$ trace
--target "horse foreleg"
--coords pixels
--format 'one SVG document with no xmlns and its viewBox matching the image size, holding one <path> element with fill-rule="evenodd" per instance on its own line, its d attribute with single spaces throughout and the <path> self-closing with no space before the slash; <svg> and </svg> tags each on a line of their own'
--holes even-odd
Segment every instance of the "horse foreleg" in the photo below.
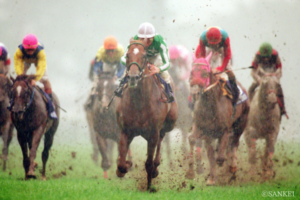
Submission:
<svg viewBox="0 0 300 200">
<path fill-rule="evenodd" d="M 32 136 L 31 146 L 29 155 L 30 159 L 30 163 L 29 170 L 27 174 L 27 178 L 34 178 L 35 180 L 36 176 L 34 170 L 36 163 L 35 165 L 36 152 L 40 142 L 41 138 L 43 134 L 44 128 L 43 124 L 42 126 L 41 126 L 37 129 L 33 131 Z"/>
<path fill-rule="evenodd" d="M 270 134 L 266 139 L 266 145 L 265 154 L 263 158 L 263 177 L 267 179 L 272 177 L 274 175 L 273 166 L 273 161 L 272 161 L 275 149 L 275 141 L 274 134 Z"/>
<path fill-rule="evenodd" d="M 123 132 L 121 132 L 119 144 L 119 157 L 118 164 L 117 168 L 116 173 L 118 177 L 124 177 L 127 172 L 128 172 L 128 167 L 129 169 L 132 165 L 133 164 L 129 161 L 126 161 L 126 157 L 128 152 L 129 146 L 133 138 L 129 138 L 128 135 Z"/>
<path fill-rule="evenodd" d="M 155 166 L 154 168 L 153 156 L 154 157 L 155 150 L 159 142 L 159 132 L 157 131 L 153 133 L 152 133 L 150 138 L 146 141 L 148 141 L 147 150 L 147 159 L 145 165 L 145 166 L 147 173 L 147 180 L 148 182 L 147 187 L 148 191 L 151 187 L 152 178 Z"/>
<path fill-rule="evenodd" d="M 202 162 L 201 164 L 202 160 L 201 152 L 202 150 L 202 139 L 200 136 L 198 139 L 197 137 L 196 144 L 196 167 L 197 165 L 196 170 L 197 174 L 202 174 L 204 170 L 203 169 Z"/>
<path fill-rule="evenodd" d="M 255 132 L 251 131 L 251 127 L 250 130 L 246 130 L 244 134 L 245 136 L 246 146 L 247 144 L 248 150 L 248 154 L 249 158 L 248 160 L 250 165 L 249 168 L 249 173 L 252 177 L 256 172 L 256 138 L 253 138 L 252 135 Z"/>
<path fill-rule="evenodd" d="M 194 165 L 194 150 L 197 138 L 196 132 L 198 128 L 197 128 L 195 124 L 193 124 L 192 133 L 188 138 L 189 140 L 190 148 L 190 152 L 187 158 L 188 158 L 188 162 L 189 168 L 187 172 L 186 173 L 185 177 L 188 179 L 193 179 L 195 178 Z"/>
<path fill-rule="evenodd" d="M 220 166 L 222 166 L 225 160 L 225 153 L 228 143 L 230 134 L 228 130 L 225 130 L 224 133 L 220 139 L 219 142 L 218 154 L 217 163 Z"/>
<path fill-rule="evenodd" d="M 156 178 L 158 176 L 159 172 L 157 168 L 160 164 L 160 160 L 161 156 L 160 158 L 161 143 L 163 139 L 163 137 L 160 137 L 158 142 L 157 147 L 156 153 L 154 161 L 154 170 L 153 168 L 152 178 Z"/>
<path fill-rule="evenodd" d="M 209 160 L 210 166 L 210 173 L 208 179 L 206 183 L 207 186 L 215 185 L 216 169 L 216 163 L 214 153 L 215 153 L 214 149 L 212 145 L 212 141 L 213 139 L 209 137 L 206 137 L 205 140 L 205 144 L 207 151 L 207 155 Z"/>
<path fill-rule="evenodd" d="M 110 167 L 111 165 L 108 158 L 107 153 L 107 142 L 101 135 L 97 134 L 96 137 L 97 142 L 98 146 L 100 152 L 102 157 L 101 168 L 103 169 L 104 173 L 104 178 L 108 178 L 107 175 L 107 171 Z"/>
<path fill-rule="evenodd" d="M 53 143 L 54 131 L 51 131 L 51 129 L 47 132 L 46 132 L 44 140 L 44 149 L 42 153 L 42 160 L 43 164 L 42 175 L 42 180 L 46 180 L 45 172 L 46 170 L 46 165 L 49 155 L 49 150 L 50 150 Z"/>
<path fill-rule="evenodd" d="M 12 137 L 13 126 L 11 122 L 7 122 L 2 128 L 1 133 L 2 131 L 3 147 L 2 153 L 3 165 L 3 171 L 6 171 L 6 163 L 8 159 L 8 148 L 11 141 Z"/>
<path fill-rule="evenodd" d="M 27 143 L 26 138 L 23 137 L 23 134 L 18 131 L 17 135 L 18 141 L 20 145 L 22 151 L 23 157 L 23 165 L 25 172 L 25 179 L 27 179 L 27 174 L 29 169 L 30 161 L 29 157 L 28 156 L 28 147 Z"/>
</svg>

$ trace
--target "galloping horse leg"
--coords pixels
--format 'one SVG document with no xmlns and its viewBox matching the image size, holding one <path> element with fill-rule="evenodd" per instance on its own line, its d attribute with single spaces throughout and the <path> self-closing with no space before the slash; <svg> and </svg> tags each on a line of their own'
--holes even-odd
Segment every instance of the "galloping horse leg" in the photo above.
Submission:
<svg viewBox="0 0 300 200">
<path fill-rule="evenodd" d="M 256 172 L 256 138 L 251 137 L 251 127 L 249 131 L 249 133 L 247 129 L 245 133 L 245 138 L 246 144 L 248 148 L 249 162 L 250 163 L 249 170 L 250 175 L 253 176 Z"/>
<path fill-rule="evenodd" d="M 275 150 L 274 145 L 275 147 L 275 141 L 274 134 L 271 134 L 267 136 L 266 141 L 266 145 L 265 154 L 263 158 L 263 175 L 266 179 L 270 178 L 274 175 L 273 166 L 273 160 L 272 162 L 274 152 Z"/>
<path fill-rule="evenodd" d="M 154 161 L 154 167 L 152 175 L 152 178 L 156 178 L 158 176 L 159 172 L 157 168 L 160 164 L 160 157 L 161 143 L 163 139 L 163 137 L 160 137 L 157 145 L 156 154 Z"/>
<path fill-rule="evenodd" d="M 42 153 L 42 160 L 43 164 L 42 175 L 42 180 L 46 180 L 45 172 L 46 170 L 46 165 L 49 155 L 49 151 L 53 143 L 54 131 L 52 131 L 51 129 L 47 131 L 45 135 L 44 142 L 44 149 Z"/>
<path fill-rule="evenodd" d="M 20 145 L 22 151 L 23 157 L 23 165 L 25 172 L 25 179 L 27 179 L 27 174 L 29 169 L 30 161 L 30 160 L 28 156 L 28 147 L 27 143 L 26 138 L 23 137 L 23 134 L 18 132 L 17 135 L 18 141 Z"/>
<path fill-rule="evenodd" d="M 193 124 L 192 129 L 192 134 L 188 137 L 190 146 L 190 153 L 188 157 L 188 162 L 189 168 L 185 176 L 188 179 L 193 179 L 195 178 L 194 165 L 194 148 L 196 144 L 196 142 L 200 134 L 200 132 L 196 125 L 197 124 Z"/>
<path fill-rule="evenodd" d="M 11 122 L 7 122 L 2 128 L 1 133 L 2 131 L 3 147 L 2 153 L 3 159 L 2 157 L 3 161 L 3 171 L 6 171 L 6 162 L 8 158 L 8 148 L 12 138 L 13 124 L 12 126 Z M 3 134 L 6 133 L 8 134 Z"/>
<path fill-rule="evenodd" d="M 202 162 L 201 164 L 202 158 L 201 154 L 202 146 L 202 140 L 199 136 L 199 138 L 197 138 L 196 143 L 196 170 L 197 174 L 202 174 L 204 170 L 203 169 Z"/>
<path fill-rule="evenodd" d="M 209 160 L 210 166 L 210 174 L 206 183 L 207 186 L 215 185 L 216 169 L 216 162 L 214 154 L 215 153 L 214 149 L 212 145 L 213 138 L 209 137 L 205 137 L 205 144 L 207 151 L 207 155 Z"/>
<path fill-rule="evenodd" d="M 96 137 L 97 142 L 99 150 L 102 156 L 101 168 L 103 169 L 104 173 L 104 178 L 108 178 L 107 175 L 107 171 L 110 167 L 111 165 L 108 158 L 107 153 L 107 142 L 101 135 L 97 134 Z"/>
<path fill-rule="evenodd" d="M 133 164 L 129 161 L 126 161 L 126 157 L 128 152 L 129 146 L 133 138 L 132 137 L 128 137 L 128 135 L 127 135 L 122 131 L 120 136 L 119 147 L 119 157 L 118 164 L 117 168 L 116 173 L 118 177 L 124 177 L 127 172 L 128 172 L 128 167 L 129 169 L 132 165 Z"/>
<path fill-rule="evenodd" d="M 155 151 L 155 149 L 158 143 L 159 137 L 158 139 L 159 133 L 158 131 L 152 133 L 150 138 L 147 139 L 148 144 L 147 145 L 147 159 L 145 165 L 145 166 L 147 173 L 147 180 L 148 182 L 147 187 L 148 191 L 151 187 L 152 178 L 154 169 L 155 168 L 154 165 L 153 159 Z"/>
<path fill-rule="evenodd" d="M 31 144 L 29 156 L 30 158 L 30 163 L 29 170 L 27 174 L 27 178 L 36 178 L 35 171 L 34 173 L 35 163 L 34 161 L 36 157 L 36 152 L 40 142 L 41 138 L 43 134 L 44 128 L 46 126 L 42 125 L 40 127 L 33 131 L 32 135 L 33 135 Z"/>
<path fill-rule="evenodd" d="M 227 130 L 225 130 L 223 135 L 221 137 L 219 141 L 218 154 L 219 154 L 217 160 L 217 164 L 220 166 L 222 166 L 225 160 L 225 155 L 226 147 L 227 147 L 230 134 L 231 133 Z"/>
</svg>

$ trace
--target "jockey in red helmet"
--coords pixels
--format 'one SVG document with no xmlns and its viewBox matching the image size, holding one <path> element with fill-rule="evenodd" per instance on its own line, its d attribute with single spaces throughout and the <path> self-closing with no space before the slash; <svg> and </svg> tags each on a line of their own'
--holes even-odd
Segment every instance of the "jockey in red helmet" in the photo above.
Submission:
<svg viewBox="0 0 300 200">
<path fill-rule="evenodd" d="M 278 53 L 269 43 L 265 42 L 259 47 L 259 51 L 255 54 L 254 61 L 253 59 L 252 64 L 253 68 L 251 74 L 253 78 L 254 79 L 252 84 L 249 89 L 248 93 L 251 101 L 253 97 L 255 89 L 259 86 L 261 79 L 260 75 L 257 73 L 257 69 L 260 67 L 268 71 L 274 72 L 279 69 L 280 71 L 280 79 L 282 75 L 282 64 Z M 284 97 L 283 92 L 281 86 L 280 86 L 277 91 L 277 96 L 278 98 L 281 103 L 280 107 L 282 116 L 284 114 L 288 117 L 287 113 L 285 109 Z"/>
<path fill-rule="evenodd" d="M 3 43 L 0 43 L 0 74 L 3 74 L 7 76 L 10 76 L 10 65 L 11 61 L 9 55 L 5 46 Z"/>
<path fill-rule="evenodd" d="M 238 99 L 239 95 L 239 90 L 237 86 L 235 76 L 233 72 L 231 70 L 231 62 L 229 62 L 231 58 L 231 54 L 230 41 L 229 37 L 226 31 L 218 27 L 210 27 L 201 34 L 199 44 L 196 50 L 195 54 L 196 58 L 204 57 L 205 58 L 208 54 L 210 51 L 217 52 L 221 51 L 223 52 L 219 55 L 222 55 L 222 64 L 214 69 L 212 69 L 213 73 L 220 72 L 226 72 L 228 76 L 229 81 L 231 85 L 233 96 L 233 105 L 235 105 Z M 207 52 L 206 50 L 206 46 L 208 50 Z"/>
</svg>

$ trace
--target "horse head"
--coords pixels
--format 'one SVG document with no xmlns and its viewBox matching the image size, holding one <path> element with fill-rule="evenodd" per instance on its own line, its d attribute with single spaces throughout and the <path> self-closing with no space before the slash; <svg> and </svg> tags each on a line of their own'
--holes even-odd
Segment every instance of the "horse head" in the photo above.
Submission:
<svg viewBox="0 0 300 200">
<path fill-rule="evenodd" d="M 280 85 L 281 70 L 279 67 L 275 72 L 271 73 L 267 72 L 263 69 L 261 68 L 259 68 L 259 72 L 262 76 L 260 85 L 262 93 L 267 97 L 267 101 L 272 104 L 276 104 L 277 102 L 277 92 Z"/>
<path fill-rule="evenodd" d="M 147 70 L 146 66 L 147 64 L 147 59 L 146 48 L 143 42 L 144 41 L 141 41 L 131 40 L 128 49 L 126 56 L 127 57 L 126 64 L 126 68 L 129 79 L 128 83 L 129 87 L 136 87 L 139 80 L 141 80 L 145 69 Z"/>
<path fill-rule="evenodd" d="M 20 75 L 15 78 L 14 80 L 12 77 L 13 83 L 11 93 L 12 97 L 14 102 L 12 108 L 12 112 L 17 114 L 21 114 L 20 118 L 21 116 L 22 118 L 23 114 L 30 105 L 32 101 L 33 97 L 33 88 L 30 84 L 31 80 L 35 79 L 36 76 L 34 75 Z"/>
<path fill-rule="evenodd" d="M 11 80 L 9 78 L 2 74 L 0 74 L 0 102 L 3 102 L 4 101 L 6 96 L 10 96 L 10 91 L 12 84 Z"/>
<path fill-rule="evenodd" d="M 103 111 L 107 110 L 105 108 L 107 107 L 110 101 L 110 97 L 114 95 L 113 94 L 115 84 L 114 73 L 110 72 L 102 72 L 101 74 L 100 72 L 98 79 L 99 79 L 97 87 L 97 91 L 98 99 L 101 103 L 101 110 Z"/>
</svg>

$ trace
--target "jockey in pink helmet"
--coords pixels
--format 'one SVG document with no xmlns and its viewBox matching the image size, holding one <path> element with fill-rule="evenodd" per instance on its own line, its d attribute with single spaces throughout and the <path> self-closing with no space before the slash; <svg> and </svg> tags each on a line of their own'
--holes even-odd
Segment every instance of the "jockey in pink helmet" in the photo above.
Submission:
<svg viewBox="0 0 300 200">
<path fill-rule="evenodd" d="M 0 74 L 3 74 L 7 76 L 10 76 L 10 65 L 11 61 L 9 55 L 5 46 L 3 43 L 0 43 Z"/>
<path fill-rule="evenodd" d="M 14 58 L 15 70 L 17 75 L 26 74 L 27 70 L 30 68 L 31 64 L 34 64 L 36 68 L 36 79 L 32 80 L 31 84 L 34 85 L 36 81 L 40 81 L 44 86 L 45 91 L 49 96 L 52 101 L 52 88 L 48 77 L 46 61 L 46 56 L 44 51 L 44 47 L 39 43 L 37 38 L 34 34 L 29 34 L 24 37 L 23 42 L 23 43 L 19 45 L 15 53 Z"/>
<path fill-rule="evenodd" d="M 191 63 L 190 60 L 190 55 L 188 49 L 182 45 L 173 45 L 169 47 L 169 53 L 171 66 L 180 68 L 177 70 L 180 74 L 179 78 L 182 80 L 187 80 L 189 77 L 191 69 L 190 68 Z"/>
</svg>

